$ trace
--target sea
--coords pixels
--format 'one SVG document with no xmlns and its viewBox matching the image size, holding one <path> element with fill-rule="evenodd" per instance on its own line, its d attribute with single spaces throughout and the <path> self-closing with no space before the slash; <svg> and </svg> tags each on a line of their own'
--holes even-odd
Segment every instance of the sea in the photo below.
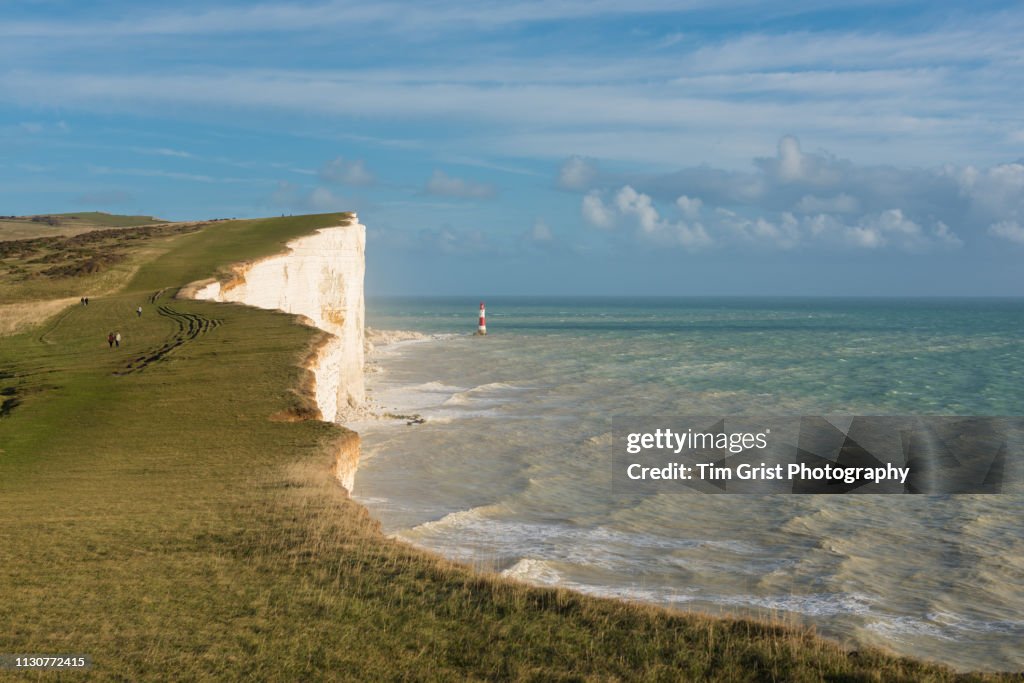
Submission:
<svg viewBox="0 0 1024 683">
<path fill-rule="evenodd" d="M 723 495 L 656 493 L 624 499 L 609 492 L 613 418 L 664 415 L 1024 415 L 1024 299 L 892 299 L 488 298 L 487 337 L 476 336 L 478 298 L 369 299 L 366 324 L 375 329 L 407 331 L 403 341 L 379 345 L 371 356 L 368 379 L 371 403 L 379 417 L 351 423 L 362 436 L 362 458 L 353 493 L 394 537 L 458 560 L 531 583 L 705 613 L 763 617 L 805 627 L 852 647 L 874 646 L 971 670 L 1024 670 L 1024 495 Z"/>
</svg>

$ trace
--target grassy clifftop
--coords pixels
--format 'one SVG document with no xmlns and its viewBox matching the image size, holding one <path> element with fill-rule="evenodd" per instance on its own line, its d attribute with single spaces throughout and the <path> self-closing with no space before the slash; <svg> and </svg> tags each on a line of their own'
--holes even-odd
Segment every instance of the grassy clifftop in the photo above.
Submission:
<svg viewBox="0 0 1024 683">
<path fill-rule="evenodd" d="M 25 239 L 50 236 L 68 236 L 103 228 L 122 228 L 165 223 L 166 221 L 150 216 L 121 215 L 102 212 L 76 212 L 78 213 L 46 214 L 31 216 L 0 216 L 0 240 Z"/>
<path fill-rule="evenodd" d="M 218 223 L 169 237 L 142 261 L 123 290 L 68 309 L 38 328 L 0 341 L 0 653 L 85 653 L 95 660 L 90 679 L 424 680 L 955 680 L 951 670 L 872 651 L 849 653 L 808 633 L 771 625 L 684 615 L 551 589 L 533 588 L 472 571 L 385 538 L 363 508 L 349 500 L 330 475 L 334 447 L 354 437 L 338 426 L 317 421 L 283 422 L 267 419 L 307 399 L 298 389 L 309 379 L 301 363 L 319 335 L 290 316 L 233 305 L 170 299 L 177 286 L 213 274 L 229 262 L 276 253 L 287 240 L 344 218 L 332 215 Z M 120 330 L 124 340 L 119 349 L 107 348 L 106 334 Z M 967 674 L 966 680 L 1001 679 Z"/>
</svg>

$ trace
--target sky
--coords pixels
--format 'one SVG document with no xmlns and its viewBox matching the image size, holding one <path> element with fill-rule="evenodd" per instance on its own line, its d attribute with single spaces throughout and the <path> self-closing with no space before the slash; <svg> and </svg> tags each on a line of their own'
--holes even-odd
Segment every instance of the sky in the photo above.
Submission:
<svg viewBox="0 0 1024 683">
<path fill-rule="evenodd" d="M 0 215 L 97 210 L 183 220 L 355 210 L 367 228 L 368 295 L 1024 296 L 1024 40 L 1024 6 L 1017 2 L 839 0 L 833 3 L 736 0 L 606 0 L 363 2 L 178 2 L 38 0 L 0 3 Z"/>
</svg>

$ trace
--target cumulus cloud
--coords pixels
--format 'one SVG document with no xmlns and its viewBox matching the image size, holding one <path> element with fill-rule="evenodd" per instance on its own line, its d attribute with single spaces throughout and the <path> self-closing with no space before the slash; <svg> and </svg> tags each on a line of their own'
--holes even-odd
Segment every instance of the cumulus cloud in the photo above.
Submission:
<svg viewBox="0 0 1024 683">
<path fill-rule="evenodd" d="M 463 198 L 489 198 L 495 196 L 495 189 L 493 185 L 478 183 L 450 176 L 441 170 L 435 170 L 427 184 L 426 190 L 429 194 Z"/>
<path fill-rule="evenodd" d="M 343 157 L 336 157 L 325 164 L 319 171 L 320 178 L 326 182 L 360 186 L 372 185 L 375 181 L 375 177 L 367 168 L 363 160 L 346 161 Z"/>
<path fill-rule="evenodd" d="M 961 196 L 971 203 L 973 211 L 991 217 L 995 223 L 1013 217 L 1024 215 L 1024 164 L 1018 162 L 998 165 L 987 169 L 980 169 L 970 166 L 958 168 L 947 166 L 943 168 L 944 175 L 955 182 Z"/>
<path fill-rule="evenodd" d="M 962 247 L 964 243 L 962 239 L 957 236 L 943 221 L 937 221 L 933 228 L 934 238 L 940 244 L 950 247 Z"/>
<path fill-rule="evenodd" d="M 682 220 L 674 221 L 663 218 L 649 195 L 637 191 L 627 184 L 617 192 L 610 204 L 606 204 L 598 193 L 592 192 L 583 198 L 582 213 L 590 224 L 605 230 L 627 222 L 634 226 L 636 235 L 643 240 L 658 244 L 680 246 L 689 250 L 709 246 L 712 241 L 702 223 Z M 692 201 L 687 198 L 679 198 L 686 200 L 680 205 L 692 209 Z"/>
<path fill-rule="evenodd" d="M 796 137 L 786 135 L 779 140 L 774 156 L 754 159 L 752 171 L 725 170 L 703 165 L 657 176 L 631 177 L 626 195 L 616 195 L 628 205 L 604 201 L 601 194 L 592 191 L 583 198 L 582 213 L 589 225 L 609 230 L 628 213 L 644 231 L 662 221 L 658 205 L 673 203 L 685 223 L 700 224 L 716 243 L 761 243 L 787 249 L 818 243 L 862 249 L 890 248 L 911 251 L 956 248 L 968 241 L 996 238 L 1014 240 L 1014 225 L 1024 225 L 1024 163 L 1014 162 L 985 168 L 945 166 L 927 169 L 861 165 L 822 151 L 806 151 Z"/>
<path fill-rule="evenodd" d="M 649 234 L 656 231 L 660 222 L 660 216 L 654 207 L 650 196 L 638 192 L 629 186 L 624 186 L 617 194 L 615 198 L 615 205 L 622 214 L 633 215 L 637 220 L 642 231 Z"/>
<path fill-rule="evenodd" d="M 598 168 L 596 163 L 579 156 L 572 156 L 563 163 L 559 172 L 558 185 L 564 189 L 581 190 L 590 186 L 598 175 Z"/>
<path fill-rule="evenodd" d="M 847 217 L 821 213 L 811 216 L 797 217 L 785 211 L 779 222 L 781 229 L 777 234 L 767 230 L 756 236 L 767 237 L 778 246 L 789 248 L 817 243 L 871 250 L 892 247 L 907 251 L 924 251 L 936 248 L 958 248 L 964 243 L 944 222 L 936 221 L 928 228 L 907 217 L 901 209 L 889 209 L 878 213 L 862 215 L 851 222 Z"/>
<path fill-rule="evenodd" d="M 824 154 L 809 154 L 804 152 L 798 139 L 787 134 L 778 141 L 776 157 L 755 159 L 755 163 L 774 184 L 781 185 L 799 184 L 813 186 L 834 186 L 842 177 L 842 165 L 832 157 Z"/>
<path fill-rule="evenodd" d="M 778 221 L 771 221 L 762 217 L 750 218 L 726 209 L 718 208 L 714 214 L 714 224 L 723 237 L 742 242 L 750 242 L 769 245 L 785 249 L 794 247 L 800 242 L 800 226 L 793 214 L 786 212 L 781 215 Z"/>
<path fill-rule="evenodd" d="M 586 222 L 593 226 L 601 229 L 608 230 L 615 227 L 615 214 L 604 203 L 597 191 L 592 191 L 582 198 L 581 212 Z"/>
<path fill-rule="evenodd" d="M 611 202 L 605 202 L 599 193 L 593 191 L 583 198 L 583 216 L 594 227 L 608 229 L 627 223 L 634 226 L 638 237 L 657 244 L 694 249 L 713 246 L 744 245 L 787 250 L 817 244 L 838 247 L 872 250 L 891 247 L 909 251 L 924 251 L 937 248 L 956 248 L 963 245 L 961 238 L 943 221 L 934 221 L 926 226 L 910 218 L 899 207 L 854 217 L 819 212 L 813 215 L 798 215 L 785 210 L 774 216 L 750 215 L 719 206 L 705 212 L 702 200 L 685 196 L 678 197 L 674 203 L 681 215 L 680 221 L 663 218 L 651 196 L 626 185 L 616 192 Z M 992 233 L 1001 236 L 1015 235 L 1013 227 L 1002 226 Z"/>
<path fill-rule="evenodd" d="M 677 198 L 675 203 L 686 219 L 694 220 L 699 218 L 703 202 L 697 198 L 692 198 L 682 195 Z"/>
</svg>

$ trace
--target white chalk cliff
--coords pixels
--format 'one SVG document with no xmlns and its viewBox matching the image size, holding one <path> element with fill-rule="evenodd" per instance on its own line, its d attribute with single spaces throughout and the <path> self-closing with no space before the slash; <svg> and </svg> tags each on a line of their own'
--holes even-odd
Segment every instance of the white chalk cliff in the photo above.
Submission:
<svg viewBox="0 0 1024 683">
<path fill-rule="evenodd" d="M 197 283 L 190 291 L 192 298 L 241 303 L 265 309 L 274 309 L 304 316 L 315 326 L 330 333 L 332 337 L 318 351 L 310 366 L 315 376 L 316 401 L 324 420 L 335 421 L 343 419 L 347 411 L 358 408 L 365 400 L 364 377 L 364 316 L 365 228 L 352 213 L 352 222 L 319 230 L 314 234 L 296 239 L 287 244 L 287 252 L 253 262 L 233 266 L 234 276 L 229 282 Z M 351 492 L 357 456 L 339 454 L 336 473 L 344 486 Z"/>
</svg>

